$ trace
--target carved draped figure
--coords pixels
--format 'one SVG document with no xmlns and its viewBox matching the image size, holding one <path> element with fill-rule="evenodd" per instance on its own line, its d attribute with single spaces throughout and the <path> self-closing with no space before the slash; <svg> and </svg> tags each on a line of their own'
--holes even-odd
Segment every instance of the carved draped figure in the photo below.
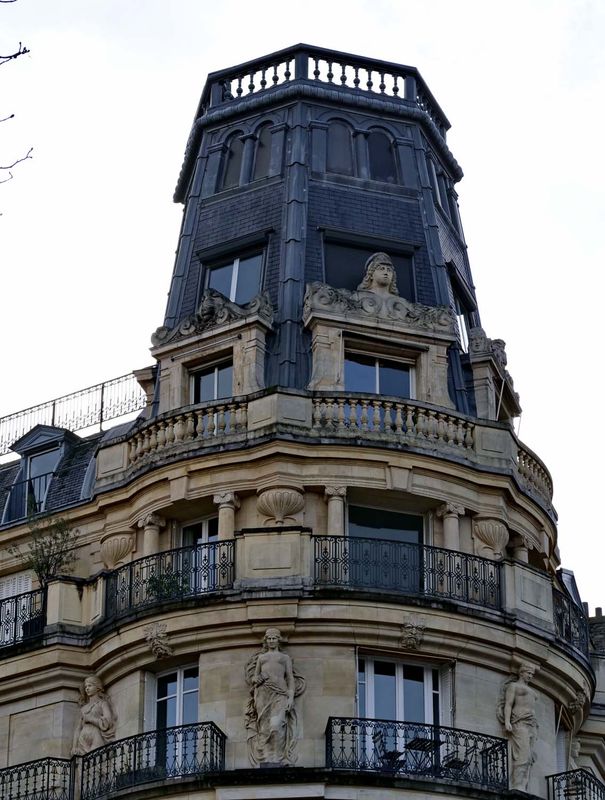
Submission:
<svg viewBox="0 0 605 800">
<path fill-rule="evenodd" d="M 72 755 L 83 755 L 98 747 L 102 746 L 115 737 L 115 727 L 116 717 L 111 702 L 103 690 L 102 682 L 95 676 L 91 676 L 85 680 L 80 694 L 80 718 L 74 733 Z"/>
</svg>

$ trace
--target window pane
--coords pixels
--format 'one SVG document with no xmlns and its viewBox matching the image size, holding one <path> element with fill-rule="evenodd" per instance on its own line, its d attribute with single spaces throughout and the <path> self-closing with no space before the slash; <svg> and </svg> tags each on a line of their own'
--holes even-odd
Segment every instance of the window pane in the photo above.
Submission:
<svg viewBox="0 0 605 800">
<path fill-rule="evenodd" d="M 195 383 L 196 389 L 194 397 L 194 403 L 204 402 L 215 399 L 215 368 L 198 373 L 195 377 Z"/>
<path fill-rule="evenodd" d="M 231 364 L 227 364 L 216 368 L 217 374 L 217 390 L 215 399 L 232 397 L 233 391 L 232 387 L 233 383 L 233 368 Z"/>
<path fill-rule="evenodd" d="M 238 133 L 230 139 L 229 150 L 226 156 L 226 162 L 224 170 L 223 184 L 223 188 L 228 188 L 238 186 L 239 182 L 243 150 L 243 143 Z"/>
<path fill-rule="evenodd" d="M 241 305 L 247 303 L 259 293 L 261 286 L 262 254 L 258 254 L 251 257 L 240 259 L 238 273 L 237 285 L 234 299 L 237 304 Z"/>
<path fill-rule="evenodd" d="M 256 180 L 268 176 L 269 172 L 271 151 L 271 138 L 270 125 L 264 125 L 260 130 L 256 146 L 256 152 L 253 179 Z"/>
<path fill-rule="evenodd" d="M 325 280 L 329 285 L 339 288 L 344 288 L 354 291 L 361 282 L 364 275 L 365 264 L 368 258 L 379 250 L 387 250 L 391 258 L 396 272 L 398 289 L 401 296 L 411 301 L 415 300 L 412 275 L 412 257 L 390 252 L 388 246 L 362 247 L 327 241 L 324 248 L 325 272 Z"/>
<path fill-rule="evenodd" d="M 386 510 L 355 506 L 348 507 L 349 536 L 392 540 L 416 544 L 422 542 L 423 519 L 419 516 Z"/>
<path fill-rule="evenodd" d="M 387 136 L 379 131 L 372 131 L 368 137 L 368 145 L 370 176 L 374 180 L 392 183 L 396 183 L 396 177 L 395 166 L 391 144 Z"/>
<path fill-rule="evenodd" d="M 184 671 L 184 676 L 183 685 L 184 691 L 197 690 L 198 686 L 198 670 L 195 666 Z"/>
<path fill-rule="evenodd" d="M 379 385 L 378 390 L 381 395 L 391 395 L 401 397 L 410 397 L 410 370 L 408 366 L 396 364 L 398 362 L 385 362 L 381 361 L 379 364 Z"/>
<path fill-rule="evenodd" d="M 198 714 L 198 694 L 197 691 L 188 693 L 183 696 L 182 717 L 182 724 L 189 724 L 197 722 Z"/>
<path fill-rule="evenodd" d="M 327 172 L 349 175 L 353 174 L 351 133 L 348 127 L 341 123 L 336 122 L 330 124 L 328 129 L 327 146 Z"/>
<path fill-rule="evenodd" d="M 209 270 L 208 287 L 219 292 L 229 299 L 230 299 L 231 287 L 232 280 L 233 264 L 231 263 L 226 265 Z"/>
<path fill-rule="evenodd" d="M 354 354 L 348 354 L 345 358 L 345 390 L 353 392 L 367 392 L 374 393 L 377 391 L 376 382 L 376 360 L 375 358 Z"/>
<path fill-rule="evenodd" d="M 60 448 L 55 448 L 51 450 L 30 457 L 29 464 L 29 477 L 36 477 L 53 471 L 59 459 Z"/>
<path fill-rule="evenodd" d="M 424 703 L 424 670 L 422 667 L 410 666 L 404 666 L 404 684 L 403 688 L 404 700 L 404 719 L 408 722 L 425 722 Z"/>
<path fill-rule="evenodd" d="M 358 706 L 359 714 L 362 718 L 366 716 L 366 683 L 365 660 L 360 658 L 358 666 Z"/>
<path fill-rule="evenodd" d="M 218 517 L 215 517 L 208 520 L 208 540 L 210 541 L 215 540 L 218 536 Z"/>
<path fill-rule="evenodd" d="M 375 661 L 374 664 L 374 716 L 378 719 L 396 719 L 396 691 L 395 664 L 386 662 Z"/>
<path fill-rule="evenodd" d="M 177 724 L 176 711 L 176 700 L 175 696 L 170 698 L 158 701 L 157 706 L 157 728 L 161 729 L 173 726 Z"/>
<path fill-rule="evenodd" d="M 157 697 L 162 698 L 176 693 L 177 683 L 177 677 L 176 673 L 172 673 L 158 678 L 157 687 Z"/>
</svg>

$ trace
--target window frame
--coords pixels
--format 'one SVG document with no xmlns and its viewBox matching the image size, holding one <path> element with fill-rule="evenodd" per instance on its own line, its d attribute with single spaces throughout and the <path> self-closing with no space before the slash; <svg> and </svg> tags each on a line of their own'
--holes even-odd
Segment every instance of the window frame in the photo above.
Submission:
<svg viewBox="0 0 605 800">
<path fill-rule="evenodd" d="M 375 663 L 380 662 L 395 665 L 395 713 L 391 720 L 396 721 L 432 725 L 442 725 L 444 701 L 443 693 L 443 665 L 398 658 L 387 655 L 359 652 L 357 656 L 356 685 L 356 706 L 359 717 L 370 719 L 378 719 L 375 715 Z M 423 670 L 423 683 L 424 691 L 423 706 L 423 721 L 406 719 L 405 712 L 404 683 L 404 667 L 419 668 Z M 364 662 L 364 679 L 362 683 L 360 664 Z M 365 696 L 362 705 L 361 696 L 361 688 L 362 684 Z M 433 685 L 437 676 L 437 690 Z"/>
<path fill-rule="evenodd" d="M 175 694 L 177 701 L 176 725 L 197 723 L 183 723 L 183 696 L 191 691 L 183 691 L 185 671 L 192 669 L 197 670 L 197 688 L 198 700 L 196 708 L 196 722 L 199 722 L 200 712 L 200 669 L 198 661 L 180 666 L 167 669 L 157 673 L 146 673 L 145 699 L 146 710 L 144 726 L 146 732 L 165 730 L 157 728 L 158 684 L 159 679 L 172 674 L 177 674 L 177 690 Z"/>
<path fill-rule="evenodd" d="M 196 405 L 204 403 L 215 403 L 219 401 L 232 399 L 233 395 L 234 377 L 234 364 L 233 353 L 231 352 L 222 358 L 219 356 L 206 363 L 199 364 L 189 368 L 189 405 Z M 218 389 L 218 371 L 221 366 L 231 365 L 231 394 L 221 397 L 213 396 L 215 397 L 205 400 L 196 400 L 196 383 L 198 376 L 204 373 L 214 372 L 214 390 L 213 392 L 216 396 Z"/>
<path fill-rule="evenodd" d="M 225 295 L 229 301 L 243 306 L 250 302 L 255 297 L 262 293 L 264 280 L 266 257 L 266 247 L 260 247 L 258 248 L 251 248 L 235 255 L 227 255 L 223 258 L 203 263 L 203 293 L 214 287 L 210 286 L 211 273 L 215 270 L 230 266 L 232 270 L 230 281 L 230 285 L 229 296 Z M 241 262 L 252 258 L 256 256 L 260 256 L 260 264 L 258 285 L 256 293 L 242 303 L 237 303 L 236 299 L 240 266 Z"/>
<path fill-rule="evenodd" d="M 387 351 L 386 353 L 381 350 L 377 352 L 376 347 L 376 343 L 369 343 L 366 350 L 359 341 L 353 345 L 348 344 L 346 338 L 344 342 L 343 361 L 343 384 L 345 392 L 351 391 L 355 393 L 366 394 L 364 393 L 379 395 L 384 393 L 380 388 L 380 362 L 389 362 L 395 364 L 402 364 L 406 366 L 408 370 L 409 390 L 409 396 L 399 395 L 386 395 L 390 397 L 400 397 L 403 399 L 412 400 L 416 399 L 416 359 L 404 356 L 393 356 Z M 359 390 L 351 390 L 347 387 L 345 375 L 347 358 L 349 353 L 375 359 L 375 387 L 373 391 Z"/>
</svg>

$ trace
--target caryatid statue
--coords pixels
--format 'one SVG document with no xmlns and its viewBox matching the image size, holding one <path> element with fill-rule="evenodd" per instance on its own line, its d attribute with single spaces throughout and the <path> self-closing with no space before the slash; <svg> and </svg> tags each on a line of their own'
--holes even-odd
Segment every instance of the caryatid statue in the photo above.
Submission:
<svg viewBox="0 0 605 800">
<path fill-rule="evenodd" d="M 534 667 L 528 664 L 521 664 L 518 669 L 518 676 L 513 675 L 503 683 L 498 710 L 498 717 L 510 739 L 512 760 L 511 789 L 527 791 L 531 768 L 536 759 L 536 746 L 538 734 L 538 726 L 536 712 L 537 694 L 529 685 L 535 671 Z"/>
<path fill-rule="evenodd" d="M 116 716 L 109 698 L 105 693 L 102 681 L 97 675 L 92 674 L 85 679 L 80 690 L 80 717 L 73 738 L 72 755 L 84 755 L 92 750 L 105 745 L 115 737 Z"/>
<path fill-rule="evenodd" d="M 249 758 L 253 766 L 286 766 L 294 764 L 297 757 L 295 752 L 298 739 L 298 718 L 296 706 L 297 698 L 305 691 L 305 681 L 294 669 L 290 656 L 280 650 L 281 634 L 277 628 L 268 628 L 265 633 L 262 650 L 254 655 L 247 663 L 245 673 L 247 683 L 250 688 L 250 696 L 245 713 Z"/>
</svg>

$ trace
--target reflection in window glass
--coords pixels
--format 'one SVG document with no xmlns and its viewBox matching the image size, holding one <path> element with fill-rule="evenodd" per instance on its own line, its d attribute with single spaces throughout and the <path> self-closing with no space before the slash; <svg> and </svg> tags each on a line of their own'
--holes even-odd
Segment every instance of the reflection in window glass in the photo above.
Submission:
<svg viewBox="0 0 605 800">
<path fill-rule="evenodd" d="M 198 705 L 199 679 L 197 666 L 179 670 L 158 677 L 157 682 L 156 705 L 156 729 L 163 729 L 169 727 L 194 723 L 198 718 Z"/>
<path fill-rule="evenodd" d="M 243 142 L 241 138 L 241 134 L 237 133 L 230 138 L 229 143 L 229 149 L 225 155 L 225 159 L 222 188 L 231 188 L 239 185 L 240 174 L 243 151 Z"/>
<path fill-rule="evenodd" d="M 346 391 L 373 393 L 389 396 L 409 398 L 411 394 L 410 377 L 410 366 L 400 362 L 391 361 L 355 353 L 347 353 L 345 357 L 345 387 Z"/>
<path fill-rule="evenodd" d="M 348 532 L 350 537 L 359 537 L 418 544 L 422 543 L 423 523 L 422 516 L 380 509 L 349 505 L 348 510 Z"/>
<path fill-rule="evenodd" d="M 260 292 L 261 284 L 263 254 L 259 253 L 247 257 L 235 259 L 229 263 L 210 268 L 207 272 L 207 288 L 213 289 L 221 293 L 228 299 L 242 305 L 249 302 Z"/>
<path fill-rule="evenodd" d="M 233 367 L 231 362 L 225 362 L 194 373 L 193 378 L 193 393 L 192 402 L 196 404 L 208 401 L 231 397 L 233 393 Z"/>
<path fill-rule="evenodd" d="M 390 140 L 384 133 L 377 131 L 371 131 L 367 138 L 368 143 L 369 165 L 370 176 L 373 180 L 391 183 L 396 183 L 396 173 L 394 157 L 392 146 Z"/>
<path fill-rule="evenodd" d="M 259 131 L 256 146 L 255 160 L 253 174 L 253 180 L 257 180 L 268 176 L 270 167 L 271 149 L 271 139 L 270 124 L 266 124 L 261 127 Z"/>
<path fill-rule="evenodd" d="M 358 712 L 360 716 L 376 719 L 395 720 L 431 724 L 438 724 L 440 720 L 439 693 L 439 671 L 424 666 L 363 656 L 358 661 Z M 426 702 L 432 696 L 432 702 Z"/>
<path fill-rule="evenodd" d="M 346 125 L 340 122 L 333 122 L 329 124 L 327 139 L 327 171 L 338 174 L 353 175 L 353 165 L 352 142 L 351 131 Z"/>
</svg>

